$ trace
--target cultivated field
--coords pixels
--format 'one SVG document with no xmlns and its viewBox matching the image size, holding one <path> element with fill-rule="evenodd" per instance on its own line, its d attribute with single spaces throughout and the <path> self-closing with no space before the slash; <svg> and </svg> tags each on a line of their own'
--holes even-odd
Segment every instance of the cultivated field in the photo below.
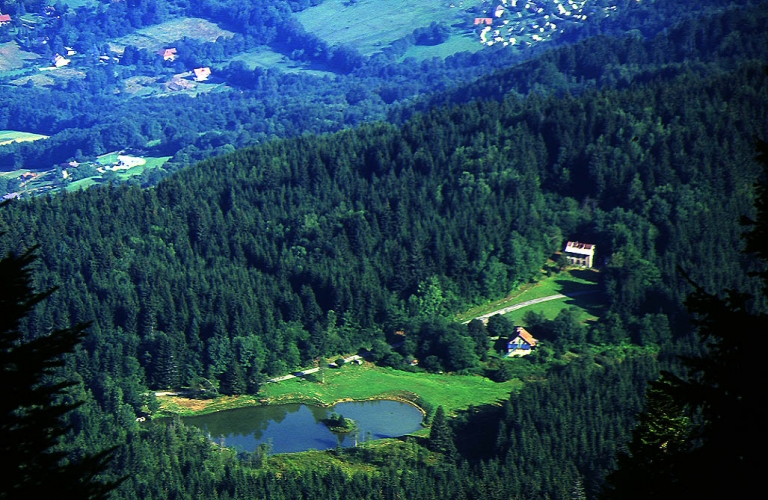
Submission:
<svg viewBox="0 0 768 500">
<path fill-rule="evenodd" d="M 49 136 L 25 132 L 10 130 L 0 130 L 0 146 L 12 143 L 13 142 L 22 142 L 33 141 L 46 138 Z"/>
<path fill-rule="evenodd" d="M 22 68 L 27 61 L 35 60 L 40 58 L 39 55 L 21 50 L 16 42 L 8 42 L 0 44 L 0 72 Z"/>
<path fill-rule="evenodd" d="M 447 0 L 359 0 L 352 2 L 348 0 L 325 0 L 321 5 L 309 8 L 297 14 L 297 18 L 307 30 L 333 46 L 347 44 L 354 47 L 364 55 L 373 54 L 394 41 L 410 34 L 417 28 L 430 26 L 431 22 L 437 22 L 464 27 L 471 26 L 474 15 L 466 11 L 472 6 L 481 4 L 480 0 L 468 0 L 463 2 Z"/>
<path fill-rule="evenodd" d="M 159 50 L 172 43 L 185 37 L 212 42 L 219 37 L 230 38 L 235 34 L 233 32 L 219 28 L 216 24 L 201 18 L 180 18 L 142 29 L 129 35 L 117 39 L 110 42 L 110 49 L 118 53 L 122 53 L 126 45 L 131 45 L 153 51 Z"/>
</svg>

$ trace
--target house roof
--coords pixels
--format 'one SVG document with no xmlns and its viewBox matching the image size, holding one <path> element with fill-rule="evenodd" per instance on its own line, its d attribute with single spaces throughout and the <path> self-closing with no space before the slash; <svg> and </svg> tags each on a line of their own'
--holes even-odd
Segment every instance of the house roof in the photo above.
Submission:
<svg viewBox="0 0 768 500">
<path fill-rule="evenodd" d="M 521 327 L 516 327 L 515 331 L 516 335 L 523 339 L 526 343 L 533 347 L 534 347 L 538 344 L 538 340 L 533 337 L 525 328 Z"/>
<path fill-rule="evenodd" d="M 0 23 L 4 23 L 11 22 L 11 16 L 7 14 L 0 14 Z"/>
<path fill-rule="evenodd" d="M 175 56 L 177 52 L 176 48 L 168 48 L 166 49 L 162 49 L 157 52 L 159 56 L 167 57 L 171 57 Z"/>
<path fill-rule="evenodd" d="M 195 68 L 195 79 L 199 81 L 200 80 L 204 80 L 210 76 L 211 76 L 211 68 L 206 67 L 204 68 Z"/>
<path fill-rule="evenodd" d="M 590 243 L 584 243 L 576 241 L 568 241 L 564 251 L 570 253 L 574 253 L 584 255 L 593 255 L 595 251 L 595 245 Z"/>
</svg>

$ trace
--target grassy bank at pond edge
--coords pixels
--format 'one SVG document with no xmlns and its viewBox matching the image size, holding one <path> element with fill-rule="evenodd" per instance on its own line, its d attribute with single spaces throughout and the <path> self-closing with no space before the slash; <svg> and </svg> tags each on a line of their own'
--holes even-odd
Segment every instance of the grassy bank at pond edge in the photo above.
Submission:
<svg viewBox="0 0 768 500">
<path fill-rule="evenodd" d="M 329 407 L 339 402 L 390 399 L 408 402 L 427 412 L 442 405 L 449 414 L 473 406 L 496 404 L 508 398 L 511 391 L 519 390 L 523 384 L 518 378 L 500 384 L 480 376 L 406 372 L 365 363 L 361 365 L 346 365 L 339 369 L 325 369 L 323 374 L 315 374 L 322 382 L 296 378 L 277 383 L 265 384 L 258 395 L 224 396 L 208 400 L 196 400 L 173 396 L 158 396 L 162 408 L 157 416 L 190 416 L 249 406 L 274 404 L 303 403 Z"/>
</svg>

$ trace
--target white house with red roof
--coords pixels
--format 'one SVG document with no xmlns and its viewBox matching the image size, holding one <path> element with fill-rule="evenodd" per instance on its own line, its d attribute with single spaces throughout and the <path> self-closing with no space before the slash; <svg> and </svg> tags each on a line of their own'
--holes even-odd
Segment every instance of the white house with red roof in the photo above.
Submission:
<svg viewBox="0 0 768 500">
<path fill-rule="evenodd" d="M 8 14 L 0 14 L 0 26 L 10 23 L 11 21 L 12 20 L 10 15 Z"/>
<path fill-rule="evenodd" d="M 194 79 L 199 82 L 207 80 L 211 76 L 211 71 L 209 67 L 203 67 L 199 68 L 193 69 L 194 73 Z"/>
</svg>

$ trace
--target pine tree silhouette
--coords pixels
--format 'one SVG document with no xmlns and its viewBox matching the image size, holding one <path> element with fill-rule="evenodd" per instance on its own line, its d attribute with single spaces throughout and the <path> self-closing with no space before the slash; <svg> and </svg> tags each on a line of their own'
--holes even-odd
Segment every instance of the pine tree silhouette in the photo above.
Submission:
<svg viewBox="0 0 768 500">
<path fill-rule="evenodd" d="M 109 450 L 74 461 L 67 460 L 67 453 L 58 448 L 59 441 L 69 430 L 62 418 L 83 402 L 66 403 L 60 398 L 76 383 L 58 378 L 55 373 L 57 368 L 63 366 L 63 355 L 71 352 L 81 340 L 88 325 L 80 324 L 73 328 L 56 330 L 47 335 L 28 340 L 22 329 L 22 320 L 31 312 L 35 305 L 46 299 L 54 290 L 36 294 L 32 288 L 29 266 L 35 259 L 34 248 L 21 255 L 10 254 L 0 261 L 0 386 L 2 393 L 0 400 L 0 470 L 4 470 L 4 477 L 0 484 L 0 499 L 64 498 L 95 499 L 105 498 L 120 482 L 99 482 L 95 477 L 105 470 L 113 450 Z"/>
</svg>

